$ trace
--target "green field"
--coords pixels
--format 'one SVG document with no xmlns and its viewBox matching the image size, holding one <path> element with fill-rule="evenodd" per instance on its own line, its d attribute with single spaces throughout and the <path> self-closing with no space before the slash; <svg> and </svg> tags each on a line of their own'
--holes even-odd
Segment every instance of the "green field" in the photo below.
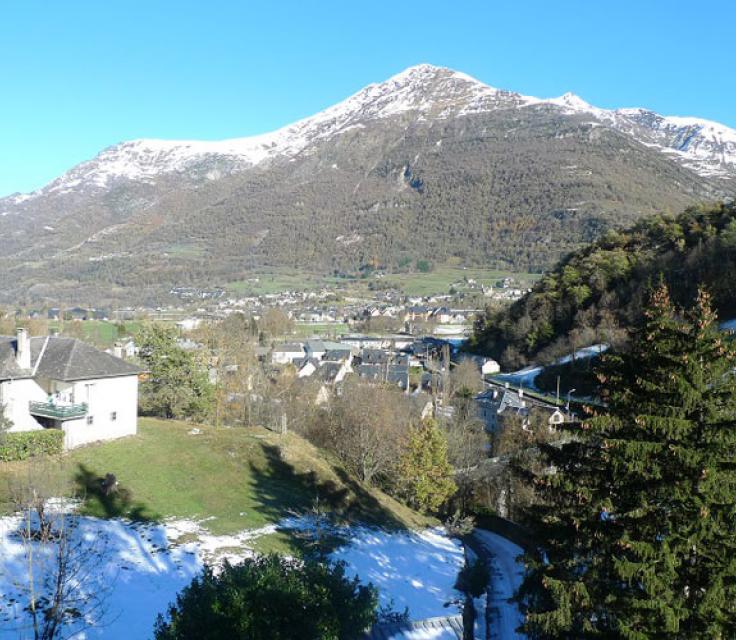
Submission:
<svg viewBox="0 0 736 640">
<path fill-rule="evenodd" d="M 349 332 L 349 326 L 344 323 L 296 323 L 294 326 L 294 332 L 300 337 L 309 337 L 313 335 L 330 336 L 337 336 Z"/>
<path fill-rule="evenodd" d="M 215 534 L 228 534 L 277 522 L 285 516 L 311 509 L 316 505 L 329 510 L 341 519 L 397 527 L 426 525 L 428 521 L 379 491 L 367 488 L 352 480 L 335 460 L 294 434 L 279 436 L 263 429 L 198 427 L 199 435 L 189 435 L 193 425 L 188 423 L 141 418 L 137 436 L 81 448 L 56 459 L 40 459 L 19 463 L 6 463 L 0 467 L 0 509 L 10 511 L 15 487 L 29 477 L 44 477 L 57 494 L 75 494 L 85 498 L 83 512 L 93 516 L 157 520 L 167 517 L 207 520 L 206 527 Z M 299 546 L 288 534 L 280 533 L 259 539 L 260 550 L 295 550 Z M 113 498 L 103 497 L 99 490 L 99 480 L 108 472 L 116 475 L 121 488 Z"/>
<path fill-rule="evenodd" d="M 428 273 L 412 272 L 352 279 L 286 270 L 277 270 L 267 273 L 254 273 L 251 278 L 229 283 L 228 288 L 236 293 L 246 295 L 263 295 L 293 290 L 297 291 L 316 290 L 326 286 L 335 287 L 350 293 L 364 295 L 368 293 L 369 282 L 378 282 L 398 288 L 406 295 L 421 295 L 446 294 L 453 283 L 463 281 L 464 278 L 473 279 L 479 284 L 491 286 L 501 279 L 510 277 L 523 286 L 529 286 L 541 277 L 541 274 L 520 273 L 501 270 L 478 268 L 466 268 L 455 266 L 438 266 Z"/>
<path fill-rule="evenodd" d="M 461 282 L 465 279 L 474 279 L 479 285 L 492 286 L 499 280 L 508 277 L 512 278 L 518 283 L 528 286 L 540 278 L 541 274 L 519 273 L 499 270 L 476 268 L 467 268 L 448 266 L 439 266 L 427 273 L 392 274 L 384 276 L 383 281 L 400 289 L 407 295 L 425 296 L 434 294 L 447 293 L 452 283 Z"/>
<path fill-rule="evenodd" d="M 254 273 L 250 278 L 229 283 L 226 287 L 236 293 L 247 295 L 264 295 L 286 291 L 298 291 L 317 290 L 327 285 L 334 284 L 337 280 L 333 277 L 296 271 L 274 270 L 273 272 L 263 273 Z"/>
<path fill-rule="evenodd" d="M 101 320 L 88 320 L 70 321 L 68 320 L 64 322 L 62 327 L 58 321 L 49 321 L 49 329 L 60 329 L 64 335 L 73 335 L 73 332 L 79 331 L 79 338 L 98 347 L 106 348 L 110 347 L 120 337 L 133 335 L 140 330 L 141 323 L 136 321 L 127 321 L 122 324 L 122 335 L 119 334 L 118 324 L 112 322 Z"/>
</svg>

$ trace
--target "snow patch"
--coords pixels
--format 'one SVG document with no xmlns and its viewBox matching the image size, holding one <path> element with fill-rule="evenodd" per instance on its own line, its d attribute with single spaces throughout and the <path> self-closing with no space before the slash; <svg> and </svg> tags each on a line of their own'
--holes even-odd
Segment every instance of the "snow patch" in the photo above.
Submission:
<svg viewBox="0 0 736 640">
<path fill-rule="evenodd" d="M 459 611 L 460 595 L 454 589 L 454 582 L 463 562 L 463 550 L 460 542 L 450 539 L 440 528 L 421 531 L 386 531 L 364 527 L 339 527 L 307 517 L 295 516 L 274 524 L 229 535 L 214 535 L 205 527 L 208 520 L 170 519 L 160 523 L 139 523 L 83 517 L 75 518 L 74 539 L 100 543 L 93 560 L 99 584 L 110 586 L 106 615 L 88 621 L 90 627 L 74 635 L 75 640 L 107 639 L 118 640 L 149 637 L 156 617 L 207 563 L 218 567 L 225 561 L 236 563 L 254 555 L 250 545 L 257 538 L 285 529 L 305 531 L 329 530 L 349 542 L 332 553 L 331 559 L 345 561 L 349 575 L 358 575 L 363 582 L 372 582 L 379 590 L 381 603 L 399 610 L 407 606 L 413 619 L 441 616 Z M 0 517 L 0 592 L 6 597 L 0 604 L 0 640 L 14 640 L 29 621 L 23 609 L 27 598 L 22 587 L 26 582 L 24 548 L 17 531 L 22 522 L 19 516 Z M 75 503 L 61 502 L 52 506 L 58 514 L 71 513 Z"/>
</svg>

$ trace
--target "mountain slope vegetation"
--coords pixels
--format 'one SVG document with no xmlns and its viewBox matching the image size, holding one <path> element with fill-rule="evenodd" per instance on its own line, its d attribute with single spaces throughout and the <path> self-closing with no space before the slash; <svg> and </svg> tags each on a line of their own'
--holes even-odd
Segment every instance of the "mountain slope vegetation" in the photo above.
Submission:
<svg viewBox="0 0 736 640">
<path fill-rule="evenodd" d="M 681 306 L 691 306 L 699 286 L 704 285 L 711 294 L 721 320 L 736 318 L 736 205 L 732 202 L 690 207 L 678 216 L 655 215 L 623 231 L 610 230 L 592 244 L 565 257 L 535 285 L 532 291 L 507 309 L 488 313 L 476 323 L 471 349 L 497 357 L 505 368 L 522 367 L 533 361 L 546 362 L 592 343 L 606 342 L 616 346 L 625 346 L 629 328 L 640 319 L 648 292 L 662 280 L 669 286 L 674 302 Z"/>
<path fill-rule="evenodd" d="M 660 210 L 678 211 L 694 203 L 736 195 L 736 145 L 729 130 L 697 124 L 680 125 L 658 117 L 596 109 L 572 96 L 547 101 L 493 88 L 449 69 L 421 65 L 362 91 L 322 113 L 265 136 L 217 143 L 140 140 L 113 146 L 34 193 L 0 199 L 0 296 L 8 301 L 161 302 L 171 286 L 227 286 L 257 269 L 286 268 L 324 274 L 374 267 L 390 271 L 421 260 L 540 272 L 552 266 L 560 257 L 612 229 L 629 225 Z"/>
</svg>

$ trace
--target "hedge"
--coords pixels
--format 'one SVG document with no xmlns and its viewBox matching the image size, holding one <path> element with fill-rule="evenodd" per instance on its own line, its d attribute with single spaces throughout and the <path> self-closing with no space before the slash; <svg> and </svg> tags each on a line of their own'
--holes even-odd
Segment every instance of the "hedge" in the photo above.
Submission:
<svg viewBox="0 0 736 640">
<path fill-rule="evenodd" d="M 24 460 L 33 456 L 58 454 L 62 452 L 63 446 L 64 433 L 57 429 L 45 429 L 36 431 L 20 432 L 13 432 L 0 435 L 0 461 L 5 462 Z"/>
</svg>

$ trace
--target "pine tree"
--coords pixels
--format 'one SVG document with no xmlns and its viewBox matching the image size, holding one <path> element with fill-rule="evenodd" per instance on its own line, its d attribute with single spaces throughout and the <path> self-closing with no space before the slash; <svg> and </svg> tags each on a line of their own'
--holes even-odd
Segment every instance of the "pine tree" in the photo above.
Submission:
<svg viewBox="0 0 736 640">
<path fill-rule="evenodd" d="M 529 558 L 527 577 L 518 597 L 528 605 L 527 632 L 535 638 L 736 638 L 736 431 L 736 354 L 718 330 L 708 295 L 702 291 L 692 309 L 683 315 L 674 310 L 665 287 L 658 288 L 627 354 L 607 358 L 600 374 L 608 405 L 605 415 L 595 415 L 569 427 L 573 439 L 560 447 L 546 446 L 544 452 L 555 471 L 534 478 L 542 502 L 529 515 L 545 553 Z"/>
<path fill-rule="evenodd" d="M 431 513 L 435 512 L 450 498 L 457 488 L 453 478 L 453 471 L 448 459 L 448 445 L 446 436 L 432 420 L 426 420 L 411 431 L 407 449 L 401 460 L 399 467 L 399 480 L 401 487 L 401 492 L 411 506 L 421 511 Z"/>
<path fill-rule="evenodd" d="M 140 402 L 141 410 L 146 413 L 167 418 L 187 418 L 204 419 L 211 412 L 214 397 L 213 388 L 209 381 L 205 364 L 196 353 L 182 349 L 176 342 L 177 334 L 173 328 L 157 324 L 143 326 L 137 337 L 140 349 L 139 357 L 142 364 L 147 371 L 147 380 L 141 385 Z"/>
</svg>

